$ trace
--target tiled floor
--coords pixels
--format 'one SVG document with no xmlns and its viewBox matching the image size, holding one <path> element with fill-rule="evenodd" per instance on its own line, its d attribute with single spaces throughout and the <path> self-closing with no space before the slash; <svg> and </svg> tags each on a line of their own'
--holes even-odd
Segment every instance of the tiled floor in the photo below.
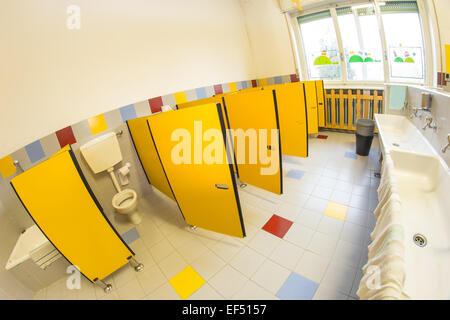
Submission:
<svg viewBox="0 0 450 320">
<path fill-rule="evenodd" d="M 354 135 L 326 131 L 327 139 L 310 138 L 310 156 L 306 159 L 290 157 L 284 157 L 283 162 L 285 194 L 279 196 L 251 186 L 239 189 L 247 237 L 239 239 L 200 229 L 192 230 L 185 224 L 175 203 L 156 192 L 140 198 L 140 208 L 143 213 L 143 221 L 134 231 L 132 224 L 115 225 L 136 253 L 136 258 L 146 266 L 139 274 L 127 265 L 106 279 L 114 288 L 110 294 L 105 294 L 103 290 L 83 279 L 80 290 L 67 290 L 64 278 L 37 293 L 34 299 L 253 299 L 357 299 L 356 292 L 362 275 L 361 268 L 367 260 L 367 247 L 375 221 L 372 212 L 377 204 L 377 188 L 379 181 L 373 174 L 379 170 L 378 155 L 378 140 L 374 139 L 370 157 L 361 157 L 354 154 Z"/>
</svg>

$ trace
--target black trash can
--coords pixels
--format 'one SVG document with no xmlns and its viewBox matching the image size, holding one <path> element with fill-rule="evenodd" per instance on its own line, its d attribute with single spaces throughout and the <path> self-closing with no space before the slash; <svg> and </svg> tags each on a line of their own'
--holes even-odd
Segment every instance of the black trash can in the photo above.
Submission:
<svg viewBox="0 0 450 320">
<path fill-rule="evenodd" d="M 368 156 L 369 154 L 374 135 L 375 121 L 368 119 L 361 118 L 356 120 L 356 154 L 363 156 Z"/>
</svg>

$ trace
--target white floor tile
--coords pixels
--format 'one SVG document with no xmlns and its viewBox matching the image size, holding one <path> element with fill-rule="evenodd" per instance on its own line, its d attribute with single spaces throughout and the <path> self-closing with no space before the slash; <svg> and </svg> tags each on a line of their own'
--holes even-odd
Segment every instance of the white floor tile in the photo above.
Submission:
<svg viewBox="0 0 450 320">
<path fill-rule="evenodd" d="M 322 213 L 318 213 L 307 209 L 302 209 L 302 210 L 297 218 L 296 222 L 312 230 L 316 230 L 318 226 L 323 215 Z"/>
<path fill-rule="evenodd" d="M 151 293 L 166 282 L 168 281 L 158 266 L 157 265 L 147 268 L 147 267 L 142 271 L 137 273 L 136 277 L 140 284 L 145 294 L 147 295 Z"/>
<path fill-rule="evenodd" d="M 241 290 L 248 280 L 244 275 L 228 265 L 227 265 L 222 269 L 208 281 L 209 283 L 216 291 L 227 299 L 231 299 L 239 290 Z"/>
<path fill-rule="evenodd" d="M 323 285 L 319 285 L 319 286 L 315 293 L 313 297 L 313 300 L 346 300 L 348 297 L 344 294 L 334 289 L 330 288 L 329 288 Z"/>
<path fill-rule="evenodd" d="M 291 227 L 284 237 L 285 240 L 290 242 L 303 248 L 307 248 L 311 240 L 314 233 L 314 231 L 297 223 L 293 223 Z"/>
<path fill-rule="evenodd" d="M 304 206 L 305 209 L 308 209 L 316 212 L 323 213 L 325 210 L 328 204 L 328 200 L 325 200 L 317 197 L 311 196 L 310 197 L 307 201 Z"/>
<path fill-rule="evenodd" d="M 277 299 L 274 295 L 261 287 L 254 282 L 250 280 L 249 280 L 240 291 L 239 291 L 233 296 L 233 300 L 272 300 Z"/>
<path fill-rule="evenodd" d="M 313 191 L 313 195 L 316 197 L 327 200 L 329 200 L 332 194 L 333 190 L 332 188 L 316 185 Z"/>
<path fill-rule="evenodd" d="M 368 238 L 370 235 L 369 229 L 365 227 L 349 222 L 345 222 L 342 232 L 341 238 L 344 240 L 360 246 L 367 246 L 368 244 Z"/>
<path fill-rule="evenodd" d="M 230 265 L 248 277 L 251 277 L 257 270 L 264 261 L 265 257 L 249 247 L 245 247 L 230 261 Z"/>
<path fill-rule="evenodd" d="M 135 300 L 143 298 L 145 295 L 145 293 L 140 284 L 136 278 L 132 279 L 134 280 L 131 280 L 123 286 L 119 288 L 118 288 L 116 292 L 120 299 L 125 300 L 123 299 L 130 300 Z"/>
<path fill-rule="evenodd" d="M 171 254 L 175 250 L 174 248 L 167 239 L 166 239 L 161 240 L 161 241 L 149 248 L 149 250 L 153 258 L 157 263 L 159 262 Z"/>
<path fill-rule="evenodd" d="M 330 263 L 330 264 L 321 282 L 325 286 L 329 287 L 330 289 L 339 291 L 346 295 L 350 294 L 350 293 L 356 273 L 356 269 L 341 263 L 337 263 L 334 261 Z"/>
<path fill-rule="evenodd" d="M 190 241 L 189 241 L 183 245 L 178 248 L 177 250 L 182 256 L 187 263 L 192 263 L 195 259 L 199 257 L 204 253 L 209 250 L 200 240 L 194 239 L 196 240 Z"/>
<path fill-rule="evenodd" d="M 348 205 L 350 200 L 351 194 L 351 193 L 343 191 L 334 190 L 330 198 L 331 201 L 339 203 L 344 205 Z"/>
<path fill-rule="evenodd" d="M 204 284 L 204 285 L 197 290 L 190 296 L 186 299 L 189 300 L 223 300 L 224 298 L 213 288 L 207 283 Z"/>
<path fill-rule="evenodd" d="M 275 213 L 280 216 L 284 218 L 292 221 L 296 219 L 300 212 L 301 208 L 300 206 L 289 203 L 283 203 L 281 204 L 280 204 Z"/>
<path fill-rule="evenodd" d="M 299 260 L 304 253 L 304 249 L 297 246 L 286 241 L 281 241 L 275 249 L 270 256 L 271 260 L 292 271 L 296 266 Z"/>
<path fill-rule="evenodd" d="M 248 243 L 248 246 L 266 257 L 270 256 L 270 255 L 281 240 L 281 239 L 263 230 L 259 230 L 252 240 Z"/>
<path fill-rule="evenodd" d="M 270 260 L 266 260 L 258 270 L 252 277 L 251 279 L 264 288 L 270 292 L 276 294 L 288 277 L 290 273 L 289 270 L 277 264 Z"/>
<path fill-rule="evenodd" d="M 223 260 L 227 262 L 231 260 L 243 247 L 244 246 L 243 242 L 241 242 L 237 240 L 230 237 L 231 238 L 225 238 L 218 242 L 210 249 Z"/>
<path fill-rule="evenodd" d="M 359 209 L 368 211 L 369 209 L 369 197 L 364 197 L 354 194 L 352 194 L 351 197 L 349 204 L 349 206 Z"/>
<path fill-rule="evenodd" d="M 316 230 L 323 233 L 338 239 L 340 235 L 343 228 L 344 222 L 340 220 L 330 217 L 326 216 L 322 216 L 322 218 Z"/>
<path fill-rule="evenodd" d="M 158 264 L 161 270 L 169 281 L 172 278 L 188 266 L 186 262 L 178 252 L 173 252 L 167 257 L 160 261 Z"/>
<path fill-rule="evenodd" d="M 208 280 L 222 268 L 225 266 L 225 262 L 218 256 L 209 250 L 194 261 L 191 265 L 197 273 L 198 272 L 203 279 Z"/>
<path fill-rule="evenodd" d="M 306 251 L 300 259 L 295 269 L 295 272 L 317 283 L 320 283 L 330 262 L 330 259 L 308 251 Z"/>
<path fill-rule="evenodd" d="M 362 247 L 346 241 L 344 240 L 340 240 L 335 251 L 334 259 L 340 262 L 348 265 L 352 267 L 358 267 L 359 265 L 361 255 L 362 251 Z"/>
<path fill-rule="evenodd" d="M 171 283 L 167 282 L 145 297 L 146 300 L 182 300 L 179 296 L 170 284 Z"/>
<path fill-rule="evenodd" d="M 332 236 L 319 232 L 315 232 L 308 246 L 308 250 L 309 250 L 322 256 L 330 258 L 333 256 L 337 243 L 336 238 Z"/>
</svg>

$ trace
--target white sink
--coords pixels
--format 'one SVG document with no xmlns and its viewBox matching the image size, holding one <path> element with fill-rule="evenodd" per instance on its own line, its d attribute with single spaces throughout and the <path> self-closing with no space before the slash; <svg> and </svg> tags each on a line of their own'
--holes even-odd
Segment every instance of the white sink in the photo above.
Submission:
<svg viewBox="0 0 450 320">
<path fill-rule="evenodd" d="M 406 278 L 404 290 L 412 299 L 450 299 L 450 194 L 450 175 L 447 167 L 443 166 L 439 158 L 435 156 L 396 150 L 390 150 L 390 155 L 394 163 L 394 174 L 397 178 L 399 195 L 402 201 L 402 208 L 404 219 Z M 417 232 L 427 238 L 426 246 L 420 247 L 414 243 L 413 237 Z"/>
<path fill-rule="evenodd" d="M 12 252 L 5 267 L 7 271 L 30 258 L 30 253 L 35 250 L 49 243 L 48 239 L 44 235 L 35 224 L 33 226 L 27 229 L 20 235 Z"/>
<path fill-rule="evenodd" d="M 414 126 L 407 117 L 394 115 L 376 114 L 375 117 L 379 134 L 381 149 L 385 157 L 390 156 L 394 164 L 394 173 L 398 182 L 398 192 L 402 202 L 402 208 L 404 220 L 405 247 L 406 279 L 404 290 L 412 299 L 450 299 L 450 225 L 450 172 L 448 166 L 424 136 L 421 129 Z M 424 247 L 418 246 L 413 240 L 414 234 L 420 234 L 426 237 L 427 243 Z"/>
<path fill-rule="evenodd" d="M 395 115 L 383 114 L 376 114 L 375 117 L 383 152 L 389 152 L 389 150 L 403 150 L 427 154 L 436 155 L 436 153 L 430 143 L 426 139 L 417 127 L 412 124 L 407 117 Z M 432 130 L 431 128 L 426 130 Z"/>
</svg>

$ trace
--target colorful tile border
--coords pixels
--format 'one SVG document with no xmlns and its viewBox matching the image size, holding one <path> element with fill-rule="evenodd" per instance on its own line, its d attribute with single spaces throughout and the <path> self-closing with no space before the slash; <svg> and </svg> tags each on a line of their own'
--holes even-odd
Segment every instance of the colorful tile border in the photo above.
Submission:
<svg viewBox="0 0 450 320">
<path fill-rule="evenodd" d="M 18 171 L 13 162 L 18 159 L 22 166 L 26 170 L 33 166 L 36 162 L 44 160 L 53 154 L 55 149 L 59 148 L 85 140 L 85 139 L 120 125 L 128 120 L 161 112 L 161 107 L 166 104 L 173 107 L 178 103 L 211 97 L 217 94 L 233 92 L 266 84 L 277 84 L 298 81 L 298 76 L 293 74 L 259 79 L 246 80 L 213 85 L 151 98 L 128 105 L 123 106 L 105 113 L 97 115 L 85 120 L 61 129 L 28 145 L 18 149 L 9 155 L 0 159 L 0 173 L 3 178 L 8 178 Z"/>
</svg>

